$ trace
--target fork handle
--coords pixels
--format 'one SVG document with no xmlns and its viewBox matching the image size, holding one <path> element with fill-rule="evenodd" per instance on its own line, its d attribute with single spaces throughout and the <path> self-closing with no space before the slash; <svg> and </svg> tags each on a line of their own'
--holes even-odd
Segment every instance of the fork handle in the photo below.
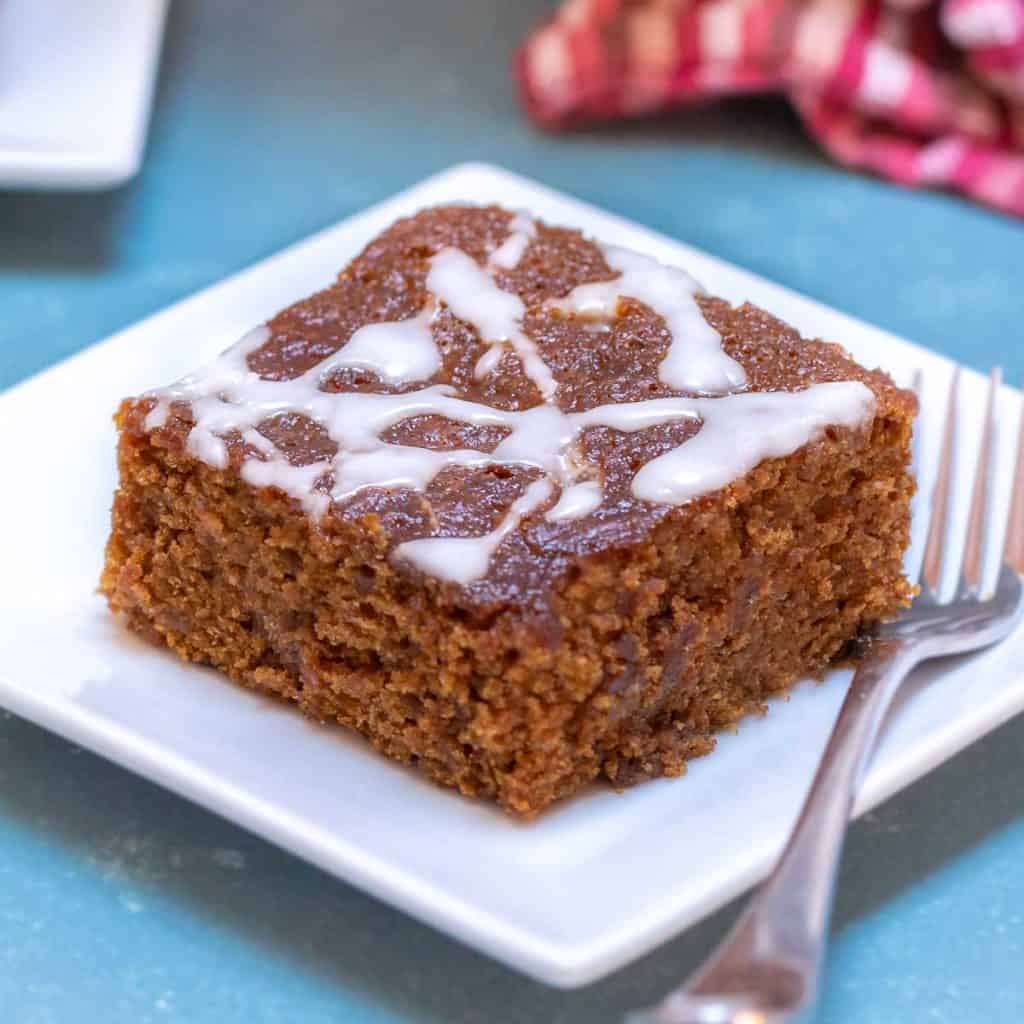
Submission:
<svg viewBox="0 0 1024 1024">
<path fill-rule="evenodd" d="M 856 792 L 875 746 L 885 715 L 903 679 L 918 662 L 914 643 L 894 637 L 872 641 L 857 667 L 795 827 L 775 867 L 724 941 L 685 986 L 669 995 L 657 1008 L 629 1017 L 630 1024 L 736 1024 L 751 1020 L 746 1011 L 755 1006 L 773 1006 L 773 1016 L 756 1018 L 782 1024 L 811 1009 L 815 1002 L 841 848 Z"/>
</svg>

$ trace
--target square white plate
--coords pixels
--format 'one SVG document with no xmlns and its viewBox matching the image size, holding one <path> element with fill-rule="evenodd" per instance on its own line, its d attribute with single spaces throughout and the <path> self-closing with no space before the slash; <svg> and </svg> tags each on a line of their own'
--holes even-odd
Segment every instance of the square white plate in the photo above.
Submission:
<svg viewBox="0 0 1024 1024">
<path fill-rule="evenodd" d="M 0 188 L 65 189 L 96 189 L 112 187 L 134 176 L 140 165 L 168 0 L 1 0 L 0 5 Z"/>
<path fill-rule="evenodd" d="M 685 265 L 712 290 L 734 300 L 751 299 L 811 334 L 841 340 L 868 364 L 883 364 L 907 382 L 916 367 L 924 370 L 924 448 L 930 451 L 939 427 L 950 365 L 937 356 L 686 246 L 494 167 L 458 166 L 188 299 L 0 396 L 4 499 L 0 507 L 0 704 L 166 786 L 546 983 L 581 985 L 635 958 L 736 895 L 763 873 L 782 843 L 842 697 L 842 680 L 799 686 L 787 704 L 723 737 L 715 754 L 694 764 L 684 779 L 648 783 L 621 795 L 597 787 L 526 826 L 439 788 L 374 754 L 358 737 L 311 723 L 286 706 L 262 698 L 140 642 L 112 621 L 95 592 L 115 478 L 112 411 L 120 397 L 178 377 L 293 300 L 327 284 L 343 264 L 393 219 L 430 204 L 458 200 L 501 202 Z M 899 707 L 859 803 L 863 812 L 1024 707 L 1024 634 L 995 650 L 942 668 Z M 1000 447 L 1007 469 L 995 479 L 1000 501 L 1008 501 L 1012 437 L 1021 395 L 1008 389 L 1002 393 Z M 967 375 L 968 403 L 979 421 L 984 384 L 977 375 Z M 960 438 L 966 452 L 979 433 L 975 422 Z"/>
</svg>

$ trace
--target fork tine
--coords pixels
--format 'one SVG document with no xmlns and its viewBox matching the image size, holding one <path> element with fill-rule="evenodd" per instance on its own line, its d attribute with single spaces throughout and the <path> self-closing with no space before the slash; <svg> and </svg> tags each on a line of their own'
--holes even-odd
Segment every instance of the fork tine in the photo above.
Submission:
<svg viewBox="0 0 1024 1024">
<path fill-rule="evenodd" d="M 931 504 L 931 514 L 921 573 L 921 582 L 926 585 L 933 594 L 938 590 L 941 575 L 950 501 L 952 466 L 957 410 L 957 401 L 961 369 L 957 366 L 952 377 L 946 411 L 946 423 Z"/>
<path fill-rule="evenodd" d="M 964 549 L 959 588 L 962 593 L 973 593 L 979 589 L 983 572 L 988 496 L 988 485 L 996 404 L 1002 381 L 1002 369 L 996 366 L 990 373 L 989 390 L 982 436 L 977 458 L 967 531 Z"/>
<path fill-rule="evenodd" d="M 1016 464 L 1011 493 L 1011 506 L 1008 519 L 1004 552 L 1004 561 L 1018 572 L 1024 574 L 1024 407 L 1022 407 L 1017 448 Z"/>
<path fill-rule="evenodd" d="M 911 440 L 911 465 L 915 478 L 919 475 L 922 452 L 922 442 L 921 431 L 919 423 L 915 422 Z M 919 366 L 914 372 L 909 386 L 917 401 L 919 411 L 923 401 L 924 372 Z"/>
</svg>

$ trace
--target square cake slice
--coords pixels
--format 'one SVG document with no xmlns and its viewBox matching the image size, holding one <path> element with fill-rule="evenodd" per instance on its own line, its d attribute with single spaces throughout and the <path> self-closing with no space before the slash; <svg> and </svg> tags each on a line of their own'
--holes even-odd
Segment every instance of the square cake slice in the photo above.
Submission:
<svg viewBox="0 0 1024 1024">
<path fill-rule="evenodd" d="M 207 366 L 174 384 L 125 401 L 118 412 L 120 474 L 101 590 L 130 627 L 189 660 L 215 666 L 237 682 L 294 702 L 309 715 L 356 729 L 382 752 L 443 783 L 527 817 L 601 776 L 619 788 L 645 778 L 682 773 L 688 760 L 712 750 L 715 736 L 805 676 L 819 674 L 861 634 L 910 600 L 900 563 L 909 535 L 909 446 L 916 401 L 881 372 L 863 369 L 837 345 L 805 339 L 766 312 L 709 296 L 682 270 L 497 207 L 446 206 L 401 220 L 369 244 L 326 289 L 286 309 Z"/>
</svg>

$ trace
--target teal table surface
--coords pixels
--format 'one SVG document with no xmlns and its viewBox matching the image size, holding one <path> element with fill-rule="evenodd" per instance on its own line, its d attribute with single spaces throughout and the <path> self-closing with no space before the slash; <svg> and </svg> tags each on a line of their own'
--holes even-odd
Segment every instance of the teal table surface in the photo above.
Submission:
<svg viewBox="0 0 1024 1024">
<path fill-rule="evenodd" d="M 8 386 L 98 339 L 447 165 L 475 158 L 499 163 L 644 223 L 977 367 L 1000 361 L 1018 380 L 1024 372 L 1024 225 L 946 195 L 911 192 L 837 168 L 820 155 L 781 100 L 737 102 L 634 124 L 555 135 L 535 131 L 520 117 L 507 69 L 510 49 L 550 5 L 540 0 L 309 0 L 290 4 L 174 0 L 146 159 L 140 178 L 118 191 L 92 195 L 0 194 L 0 386 Z M 582 991 L 561 993 L 530 982 L 190 804 L 12 716 L 0 719 L 0 1019 L 9 1024 L 167 1022 L 384 1022 L 601 1024 L 657 997 L 698 962 L 737 913 L 732 905 L 632 966 Z M 827 1022 L 1008 1022 L 1024 1014 L 1024 721 L 1018 719 L 983 740 L 853 826 L 842 871 L 822 1019 Z M 6 480 L 3 500 L 20 500 L 15 481 Z"/>
</svg>

